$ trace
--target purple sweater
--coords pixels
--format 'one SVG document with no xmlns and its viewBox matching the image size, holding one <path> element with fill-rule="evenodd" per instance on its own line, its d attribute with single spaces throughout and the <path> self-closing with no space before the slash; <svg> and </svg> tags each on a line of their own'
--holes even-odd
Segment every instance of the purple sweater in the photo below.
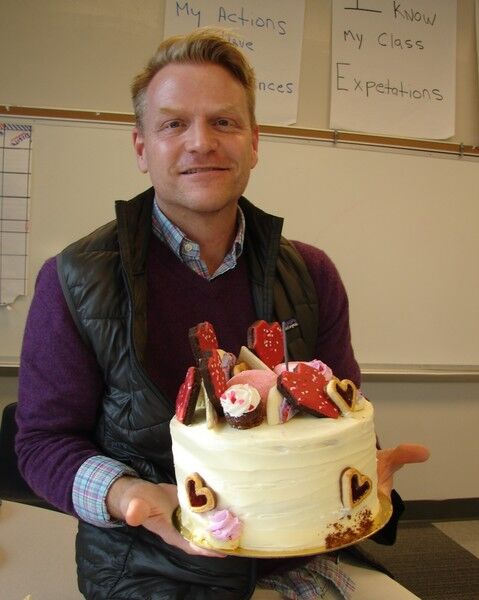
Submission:
<svg viewBox="0 0 479 600">
<path fill-rule="evenodd" d="M 104 387 L 103 376 L 92 353 L 82 340 L 66 305 L 59 282 L 54 259 L 49 259 L 40 271 L 26 326 L 22 351 L 19 388 L 17 451 L 21 470 L 34 491 L 64 512 L 75 514 L 71 498 L 73 482 L 77 470 L 86 459 L 101 453 L 93 440 Z M 241 345 L 246 343 L 246 329 L 256 318 L 248 283 L 245 260 L 241 257 L 236 268 L 211 281 L 201 278 L 184 265 L 160 242 L 152 235 L 148 259 L 148 330 L 146 370 L 151 378 L 171 399 L 173 407 L 176 392 L 188 368 L 193 362 L 188 340 L 188 329 L 200 321 L 210 321 L 216 329 L 221 347 L 237 354 Z M 320 249 L 295 241 L 313 279 L 319 300 L 319 329 L 315 356 L 329 365 L 337 376 L 350 379 L 359 385 L 360 373 L 351 348 L 347 296 L 337 271 L 328 257 Z"/>
</svg>

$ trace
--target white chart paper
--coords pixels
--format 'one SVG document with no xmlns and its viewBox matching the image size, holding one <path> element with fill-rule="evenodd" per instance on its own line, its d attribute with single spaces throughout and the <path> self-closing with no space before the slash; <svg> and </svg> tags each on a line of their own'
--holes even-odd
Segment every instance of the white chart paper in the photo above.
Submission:
<svg viewBox="0 0 479 600">
<path fill-rule="evenodd" d="M 454 135 L 455 119 L 456 21 L 456 0 L 416 0 L 412 3 L 393 0 L 333 0 L 332 5 L 332 52 L 330 129 L 358 131 L 406 137 L 445 139 Z"/>
<path fill-rule="evenodd" d="M 9 305 L 19 296 L 27 294 L 27 284 L 29 212 L 29 196 L 31 164 L 32 129 L 31 125 L 21 125 L 5 123 L 0 123 L 0 305 Z"/>
<path fill-rule="evenodd" d="M 193 0 L 189 1 L 167 0 L 166 5 L 164 36 L 183 34 L 200 27 L 212 26 L 227 30 L 231 41 L 242 49 L 247 58 L 254 68 L 257 76 L 257 108 L 256 113 L 258 122 L 264 124 L 286 125 L 295 123 L 297 119 L 298 93 L 303 32 L 305 0 L 266 0 L 259 2 L 255 0 L 245 0 L 238 2 L 231 0 Z"/>
</svg>

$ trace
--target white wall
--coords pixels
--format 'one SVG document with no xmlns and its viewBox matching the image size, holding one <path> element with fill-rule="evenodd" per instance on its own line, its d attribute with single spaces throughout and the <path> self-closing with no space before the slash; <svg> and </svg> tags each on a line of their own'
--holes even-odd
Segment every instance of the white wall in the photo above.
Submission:
<svg viewBox="0 0 479 600">
<path fill-rule="evenodd" d="M 402 442 L 422 443 L 431 449 L 431 457 L 427 463 L 406 467 L 397 474 L 396 482 L 398 490 L 404 498 L 410 500 L 429 499 L 440 500 L 452 498 L 479 498 L 478 460 L 479 454 L 479 436 L 477 431 L 479 422 L 479 382 L 452 383 L 448 382 L 364 382 L 363 389 L 376 407 L 376 428 L 382 447 L 394 446 Z"/>
</svg>

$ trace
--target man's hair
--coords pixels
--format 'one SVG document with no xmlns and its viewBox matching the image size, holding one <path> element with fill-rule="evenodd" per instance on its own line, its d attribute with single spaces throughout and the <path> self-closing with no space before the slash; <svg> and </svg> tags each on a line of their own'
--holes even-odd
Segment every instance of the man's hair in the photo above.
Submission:
<svg viewBox="0 0 479 600">
<path fill-rule="evenodd" d="M 149 84 L 156 74 L 164 67 L 171 63 L 184 64 L 215 64 L 223 67 L 242 85 L 246 93 L 248 110 L 252 127 L 256 125 L 255 110 L 255 91 L 256 83 L 254 71 L 243 54 L 234 44 L 229 41 L 227 32 L 210 28 L 203 28 L 184 35 L 171 37 L 163 41 L 142 72 L 135 77 L 131 86 L 131 91 L 137 126 L 141 131 L 146 104 L 146 91 Z"/>
</svg>

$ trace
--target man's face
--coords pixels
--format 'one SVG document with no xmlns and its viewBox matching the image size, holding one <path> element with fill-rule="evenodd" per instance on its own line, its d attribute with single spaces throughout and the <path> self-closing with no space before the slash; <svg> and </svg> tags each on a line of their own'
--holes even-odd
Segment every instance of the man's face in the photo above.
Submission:
<svg viewBox="0 0 479 600">
<path fill-rule="evenodd" d="M 169 64 L 157 73 L 147 88 L 142 131 L 134 130 L 133 138 L 139 168 L 143 172 L 149 172 L 161 210 L 174 222 L 183 222 L 194 213 L 214 213 L 225 209 L 233 210 L 247 184 L 251 170 L 257 163 L 258 130 L 250 122 L 245 89 L 225 68 L 208 63 L 204 64 Z"/>
</svg>

